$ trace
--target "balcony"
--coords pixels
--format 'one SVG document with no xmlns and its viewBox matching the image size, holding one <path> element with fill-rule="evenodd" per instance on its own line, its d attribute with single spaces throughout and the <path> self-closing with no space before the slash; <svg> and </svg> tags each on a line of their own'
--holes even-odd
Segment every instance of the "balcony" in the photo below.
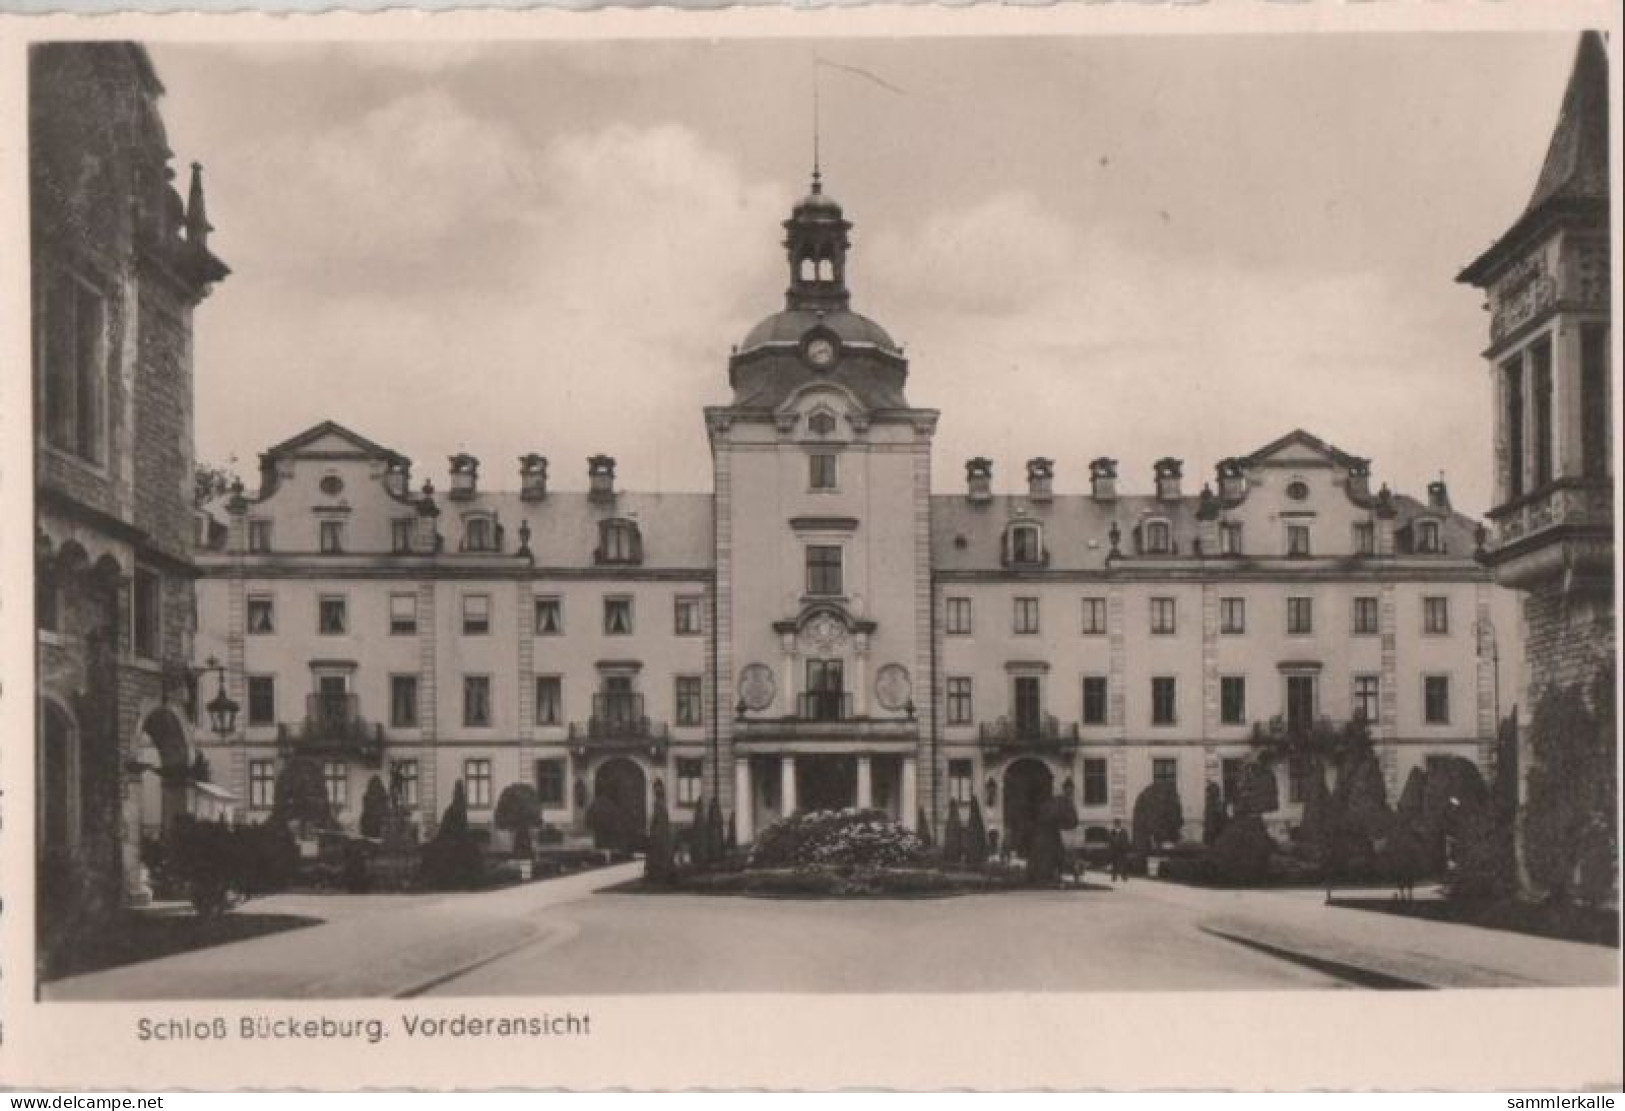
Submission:
<svg viewBox="0 0 1625 1111">
<path fill-rule="evenodd" d="M 569 727 L 569 742 L 578 755 L 592 751 L 624 751 L 647 750 L 653 757 L 663 753 L 669 742 L 669 729 L 666 723 L 652 721 L 646 714 L 642 694 L 616 692 L 595 694 L 592 699 L 592 712 L 586 722 L 572 722 Z"/>
<path fill-rule="evenodd" d="M 855 712 L 853 693 L 846 691 L 809 691 L 796 695 L 794 714 L 777 717 L 750 717 L 741 706 L 735 721 L 736 734 L 741 742 L 809 742 L 822 746 L 862 742 L 866 749 L 872 749 L 875 742 L 895 742 L 913 745 L 918 737 L 918 721 L 911 708 L 904 713 L 882 716 L 859 715 Z"/>
<path fill-rule="evenodd" d="M 797 718 L 802 721 L 819 722 L 833 722 L 851 720 L 852 714 L 852 693 L 839 691 L 816 691 L 799 694 L 797 705 Z"/>
<path fill-rule="evenodd" d="M 1080 744 L 1080 730 L 1076 723 L 1067 724 L 1050 714 L 1038 715 L 1018 715 L 1014 718 L 1002 717 L 994 721 L 981 723 L 978 730 L 978 741 L 983 748 L 992 751 L 1023 749 L 1032 750 L 1068 750 Z"/>
<path fill-rule="evenodd" d="M 1543 580 L 1570 573 L 1599 580 L 1612 580 L 1613 486 L 1608 477 L 1560 478 L 1488 513 L 1495 527 L 1484 558 L 1495 570 L 1498 583 L 1527 590 Z"/>
<path fill-rule="evenodd" d="M 296 728 L 279 722 L 278 742 L 284 756 L 306 755 L 356 758 L 371 766 L 380 765 L 385 738 L 382 726 L 369 723 L 359 714 L 359 698 L 353 693 L 316 693 L 307 696 L 306 717 Z"/>
</svg>

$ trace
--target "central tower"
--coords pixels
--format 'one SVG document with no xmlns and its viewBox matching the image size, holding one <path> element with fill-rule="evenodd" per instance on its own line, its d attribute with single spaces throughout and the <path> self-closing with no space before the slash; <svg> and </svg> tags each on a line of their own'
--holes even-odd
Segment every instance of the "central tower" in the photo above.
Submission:
<svg viewBox="0 0 1625 1111">
<path fill-rule="evenodd" d="M 930 451 L 938 413 L 910 406 L 904 394 L 908 366 L 901 349 L 880 325 L 851 310 L 846 277 L 851 225 L 815 170 L 810 189 L 783 223 L 790 276 L 784 308 L 753 327 L 729 359 L 730 404 L 706 409 L 716 497 L 716 738 L 709 786 L 735 815 L 740 838 L 749 840 L 767 823 L 800 810 L 872 806 L 910 824 L 931 801 L 930 538 Z"/>
</svg>

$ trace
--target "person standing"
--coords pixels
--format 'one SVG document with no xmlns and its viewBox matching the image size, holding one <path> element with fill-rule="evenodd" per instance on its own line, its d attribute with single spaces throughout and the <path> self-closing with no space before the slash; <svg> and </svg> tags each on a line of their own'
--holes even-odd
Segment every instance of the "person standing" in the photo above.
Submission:
<svg viewBox="0 0 1625 1111">
<path fill-rule="evenodd" d="M 1119 819 L 1114 821 L 1109 843 L 1110 875 L 1114 883 L 1120 880 L 1126 883 L 1128 879 L 1128 866 L 1129 838 Z"/>
</svg>

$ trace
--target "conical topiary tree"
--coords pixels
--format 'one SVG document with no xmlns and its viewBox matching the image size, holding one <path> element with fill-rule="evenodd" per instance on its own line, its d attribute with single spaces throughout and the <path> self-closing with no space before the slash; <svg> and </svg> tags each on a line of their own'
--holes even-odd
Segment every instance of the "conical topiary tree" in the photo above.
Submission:
<svg viewBox="0 0 1625 1111">
<path fill-rule="evenodd" d="M 423 877 L 430 886 L 441 889 L 466 890 L 478 886 L 483 878 L 483 853 L 469 826 L 466 793 L 463 781 L 458 779 L 454 786 L 452 799 L 444 811 L 434 839 L 423 849 Z"/>
<path fill-rule="evenodd" d="M 1278 782 L 1273 767 L 1265 759 L 1255 758 L 1245 762 L 1242 766 L 1233 816 L 1251 815 L 1258 816 L 1274 812 L 1280 807 Z"/>
<path fill-rule="evenodd" d="M 656 794 L 653 815 L 650 822 L 648 850 L 645 859 L 645 878 L 651 883 L 664 886 L 672 883 L 675 878 L 674 851 L 674 836 L 663 794 Z"/>
<path fill-rule="evenodd" d="M 362 836 L 375 839 L 382 837 L 384 824 L 390 813 L 390 799 L 388 791 L 379 776 L 373 775 L 369 780 L 364 794 L 359 822 L 359 830 Z"/>
<path fill-rule="evenodd" d="M 917 809 L 916 825 L 916 833 L 923 845 L 928 848 L 933 847 L 934 842 L 932 836 L 931 825 L 923 806 Z"/>
<path fill-rule="evenodd" d="M 1206 785 L 1204 793 L 1203 828 L 1203 843 L 1211 847 L 1223 831 L 1226 820 L 1225 807 L 1222 789 L 1219 783 L 1210 780 Z"/>
<path fill-rule="evenodd" d="M 529 858 L 532 849 L 530 831 L 541 823 L 542 811 L 538 793 L 529 783 L 517 782 L 506 787 L 499 797 L 493 817 L 493 823 L 496 827 L 513 833 L 513 855 Z"/>
<path fill-rule="evenodd" d="M 736 812 L 731 810 L 727 814 L 726 839 L 725 845 L 729 856 L 737 852 L 739 846 L 736 821 Z"/>
<path fill-rule="evenodd" d="M 705 834 L 707 845 L 707 859 L 714 865 L 721 863 L 725 859 L 726 849 L 726 836 L 723 815 L 718 798 L 713 797 L 710 801 L 707 811 Z"/>
<path fill-rule="evenodd" d="M 695 868 L 702 871 L 710 867 L 714 860 L 708 853 L 710 846 L 707 834 L 708 811 L 706 800 L 702 797 L 696 802 L 692 822 L 688 831 L 690 858 Z"/>
<path fill-rule="evenodd" d="M 285 764 L 275 783 L 271 820 L 288 828 L 300 837 L 310 830 L 331 830 L 337 825 L 327 793 L 326 783 L 320 765 L 308 757 L 296 756 Z"/>
<path fill-rule="evenodd" d="M 1326 786 L 1319 761 L 1305 760 L 1304 796 L 1300 818 L 1294 837 L 1301 847 L 1322 860 L 1330 855 L 1336 822 L 1332 813 L 1331 795 Z"/>
<path fill-rule="evenodd" d="M 943 837 L 942 854 L 944 861 L 952 865 L 961 863 L 964 857 L 964 832 L 959 813 L 957 801 L 950 801 L 947 820 Z"/>
<path fill-rule="evenodd" d="M 971 867 L 980 868 L 986 863 L 988 856 L 988 844 L 987 831 L 982 814 L 979 800 L 973 797 L 970 808 L 970 813 L 965 832 L 964 848 L 965 860 Z"/>
</svg>

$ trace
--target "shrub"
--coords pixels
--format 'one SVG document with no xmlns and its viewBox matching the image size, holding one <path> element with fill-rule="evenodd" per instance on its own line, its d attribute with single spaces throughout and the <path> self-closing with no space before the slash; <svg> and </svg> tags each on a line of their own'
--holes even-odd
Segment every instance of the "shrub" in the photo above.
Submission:
<svg viewBox="0 0 1625 1111">
<path fill-rule="evenodd" d="M 459 779 L 455 785 L 452 799 L 444 813 L 434 839 L 424 846 L 422 854 L 422 879 L 428 887 L 440 890 L 468 890 L 478 887 L 484 878 L 484 863 L 482 850 L 468 823 L 466 794 L 463 782 Z"/>
<path fill-rule="evenodd" d="M 246 898 L 242 855 L 239 850 L 240 843 L 231 827 L 222 822 L 201 821 L 184 813 L 172 819 L 165 833 L 165 854 L 172 874 L 199 917 L 210 918 L 224 913 Z"/>
<path fill-rule="evenodd" d="M 978 799 L 973 798 L 964 836 L 964 861 L 972 867 L 978 868 L 985 864 L 988 857 L 988 843 L 987 832 Z"/>
<path fill-rule="evenodd" d="M 1258 885 L 1267 881 L 1274 844 L 1260 818 L 1254 814 L 1246 814 L 1231 821 L 1212 847 L 1210 859 L 1213 878 L 1219 882 L 1237 885 Z"/>
<path fill-rule="evenodd" d="M 674 835 L 663 795 L 657 795 L 650 825 L 649 846 L 645 861 L 645 877 L 649 882 L 662 885 L 669 885 L 675 877 L 674 853 Z"/>
<path fill-rule="evenodd" d="M 364 794 L 359 822 L 359 830 L 362 836 L 374 839 L 382 838 L 384 823 L 390 812 L 391 804 L 390 796 L 380 777 L 374 774 L 369 780 Z"/>
<path fill-rule="evenodd" d="M 1526 866 L 1532 881 L 1556 901 L 1567 901 L 1574 893 L 1584 863 L 1584 896 L 1593 900 L 1602 889 L 1603 862 L 1617 854 L 1616 769 L 1612 675 L 1600 673 L 1589 706 L 1581 687 L 1547 688 L 1536 703 L 1528 734 L 1532 759 L 1527 778 L 1523 825 Z"/>
<path fill-rule="evenodd" d="M 922 844 L 929 848 L 934 845 L 930 822 L 923 806 L 918 808 L 916 818 L 916 830 Z"/>
<path fill-rule="evenodd" d="M 338 827 L 328 797 L 322 769 L 316 761 L 307 756 L 296 756 L 285 764 L 275 783 L 271 820 L 302 834 L 309 830 L 328 830 Z"/>
<path fill-rule="evenodd" d="M 726 838 L 724 822 L 719 800 L 713 796 L 706 810 L 705 838 L 707 859 L 713 864 L 720 864 L 726 857 Z"/>
<path fill-rule="evenodd" d="M 296 878 L 300 859 L 298 844 L 288 828 L 273 821 L 236 827 L 234 834 L 238 841 L 245 895 L 262 895 L 284 890 L 293 884 Z"/>
<path fill-rule="evenodd" d="M 1279 788 L 1273 768 L 1262 758 L 1253 758 L 1242 765 L 1233 816 L 1268 814 L 1279 809 Z"/>
<path fill-rule="evenodd" d="M 1317 855 L 1324 857 L 1329 854 L 1336 828 L 1331 795 L 1326 788 L 1323 769 L 1318 761 L 1306 758 L 1305 794 L 1300 819 L 1292 837 L 1296 842 Z"/>
<path fill-rule="evenodd" d="M 899 867 L 923 865 L 929 858 L 925 847 L 914 834 L 879 810 L 842 810 L 802 812 L 768 826 L 757 839 L 747 863 L 750 870 L 807 865 Z"/>
<path fill-rule="evenodd" d="M 1177 789 L 1172 782 L 1164 780 L 1152 783 L 1139 794 L 1134 805 L 1132 819 L 1134 847 L 1143 853 L 1163 843 L 1179 841 L 1183 826 L 1183 813 Z"/>
<path fill-rule="evenodd" d="M 493 817 L 495 827 L 513 832 L 513 852 L 515 856 L 530 857 L 532 849 L 529 832 L 541 823 L 542 813 L 539 796 L 534 787 L 527 783 L 513 783 L 504 789 L 499 798 Z"/>
<path fill-rule="evenodd" d="M 957 801 L 951 800 L 943 836 L 942 859 L 951 864 L 959 863 L 964 857 L 964 831 L 959 812 Z"/>
<path fill-rule="evenodd" d="M 1217 782 L 1209 781 L 1206 785 L 1204 793 L 1203 826 L 1203 843 L 1211 846 L 1222 832 L 1227 820 L 1222 788 Z"/>
</svg>

